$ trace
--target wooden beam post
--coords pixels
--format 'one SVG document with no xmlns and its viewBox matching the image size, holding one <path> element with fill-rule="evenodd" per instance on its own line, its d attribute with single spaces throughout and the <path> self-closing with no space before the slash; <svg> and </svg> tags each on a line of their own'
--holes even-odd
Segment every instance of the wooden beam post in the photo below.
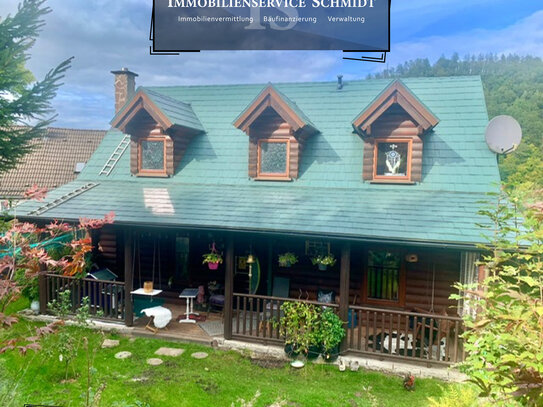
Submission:
<svg viewBox="0 0 543 407">
<path fill-rule="evenodd" d="M 225 260 L 225 289 L 224 296 L 225 294 L 224 313 L 224 338 L 228 340 L 232 339 L 232 327 L 233 305 L 233 295 L 234 273 L 234 243 L 233 238 L 230 234 L 227 238 Z"/>
<path fill-rule="evenodd" d="M 124 298 L 125 302 L 124 306 L 125 314 L 125 326 L 133 326 L 133 306 L 132 297 L 130 293 L 133 289 L 133 249 L 134 251 L 133 242 L 133 231 L 127 228 L 124 232 L 124 277 L 125 287 L 124 285 L 125 293 Z"/>
<path fill-rule="evenodd" d="M 350 276 L 350 253 L 351 255 L 350 243 L 347 242 L 343 244 L 341 251 L 340 268 L 340 283 L 339 292 L 340 296 L 339 309 L 339 316 L 342 321 L 345 321 L 344 328 L 347 329 L 348 312 L 349 302 Z M 347 350 L 347 341 L 348 335 L 346 335 L 343 340 L 340 346 L 340 351 L 343 352 Z"/>
</svg>

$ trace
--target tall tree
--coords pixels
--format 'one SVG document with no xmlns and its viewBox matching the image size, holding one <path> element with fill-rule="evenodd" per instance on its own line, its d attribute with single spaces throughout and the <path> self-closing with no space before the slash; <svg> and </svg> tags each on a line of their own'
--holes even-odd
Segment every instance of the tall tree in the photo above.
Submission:
<svg viewBox="0 0 543 407">
<path fill-rule="evenodd" d="M 462 59 L 454 53 L 451 58 L 441 57 L 433 65 L 426 59 L 416 59 L 385 70 L 373 76 L 379 78 L 397 77 L 432 76 L 480 75 L 483 83 L 489 116 L 492 117 L 503 114 L 510 115 L 518 120 L 523 130 L 523 140 L 518 150 L 504 158 L 500 158 L 500 171 L 503 180 L 514 185 L 518 188 L 527 190 L 543 188 L 543 61 L 539 58 L 528 56 L 522 57 L 515 55 L 504 56 L 488 55 L 468 55 Z"/>
<path fill-rule="evenodd" d="M 67 59 L 46 74 L 43 80 L 37 82 L 25 65 L 29 58 L 28 52 L 35 42 L 44 24 L 43 17 L 50 12 L 50 8 L 44 6 L 45 0 L 24 0 L 19 5 L 16 15 L 0 18 L 0 174 L 14 167 L 32 147 L 31 142 L 33 138 L 42 136 L 45 128 L 51 124 L 54 119 L 51 101 L 55 96 L 65 72 L 70 66 L 72 58 Z"/>
</svg>

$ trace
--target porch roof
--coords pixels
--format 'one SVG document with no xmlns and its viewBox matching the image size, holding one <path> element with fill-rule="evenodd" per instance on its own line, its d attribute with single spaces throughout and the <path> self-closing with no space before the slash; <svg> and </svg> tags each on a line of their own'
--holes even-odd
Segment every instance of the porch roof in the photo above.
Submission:
<svg viewBox="0 0 543 407">
<path fill-rule="evenodd" d="M 111 211 L 115 211 L 115 224 L 129 224 L 166 226 L 311 235 L 379 241 L 379 240 L 464 245 L 472 245 L 481 241 L 481 230 L 475 226 L 476 222 L 484 223 L 485 219 L 476 214 L 479 207 L 478 201 L 485 198 L 483 194 L 440 191 L 416 191 L 398 187 L 381 190 L 359 190 L 335 188 L 282 188 L 276 185 L 260 184 L 256 186 L 179 184 L 174 187 L 158 183 L 143 185 L 137 182 L 108 182 L 92 185 L 83 192 L 64 200 L 63 196 L 88 184 L 80 181 L 75 181 L 51 192 L 44 202 L 31 201 L 25 204 L 25 211 L 36 211 L 53 201 L 43 216 L 70 221 L 77 221 L 80 217 L 99 218 Z"/>
</svg>

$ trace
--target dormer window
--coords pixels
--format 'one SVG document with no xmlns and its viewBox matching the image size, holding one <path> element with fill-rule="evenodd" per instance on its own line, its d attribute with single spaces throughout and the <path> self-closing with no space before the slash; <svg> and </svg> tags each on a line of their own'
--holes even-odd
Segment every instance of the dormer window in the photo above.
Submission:
<svg viewBox="0 0 543 407">
<path fill-rule="evenodd" d="M 161 175 L 166 176 L 166 137 L 146 137 L 139 139 L 138 152 L 139 159 L 138 168 L 138 175 Z"/>
<path fill-rule="evenodd" d="M 130 171 L 134 176 L 157 177 L 168 177 L 173 175 L 178 167 L 191 140 L 194 136 L 204 133 L 203 127 L 192 109 L 191 105 L 148 89 L 141 88 L 136 94 L 117 114 L 112 121 L 112 126 L 119 129 L 124 133 L 130 135 Z M 114 154 L 122 154 L 124 141 L 122 140 Z"/>
<path fill-rule="evenodd" d="M 250 178 L 259 181 L 290 181 L 297 178 L 300 164 L 301 152 L 306 139 L 317 131 L 313 125 L 296 104 L 281 93 L 270 84 L 255 99 L 238 117 L 234 122 L 234 126 L 245 132 L 249 137 L 249 157 L 248 174 Z"/>
<path fill-rule="evenodd" d="M 270 178 L 289 179 L 289 160 L 290 142 L 288 139 L 284 140 L 278 139 L 260 139 L 258 142 L 258 178 Z"/>
<path fill-rule="evenodd" d="M 379 94 L 370 105 L 356 117 L 352 124 L 354 129 L 362 138 L 364 142 L 364 149 L 362 179 L 374 183 L 386 183 L 411 184 L 422 181 L 423 143 L 422 137 L 438 124 L 438 120 L 410 90 L 400 81 L 395 81 Z"/>
<path fill-rule="evenodd" d="M 374 153 L 375 151 L 374 164 L 373 179 L 393 180 L 410 180 L 411 176 L 410 172 L 411 168 L 411 154 L 412 140 L 406 141 L 402 139 L 376 139 L 375 142 Z"/>
</svg>

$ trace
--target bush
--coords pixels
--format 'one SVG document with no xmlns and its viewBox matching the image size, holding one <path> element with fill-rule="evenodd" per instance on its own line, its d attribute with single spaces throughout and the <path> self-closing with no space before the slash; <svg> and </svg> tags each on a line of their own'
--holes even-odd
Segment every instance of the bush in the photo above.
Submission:
<svg viewBox="0 0 543 407">
<path fill-rule="evenodd" d="M 486 269 L 488 276 L 477 288 L 473 287 L 458 286 L 477 298 L 474 305 L 479 309 L 476 319 L 465 317 L 468 330 L 463 334 L 467 355 L 460 367 L 481 390 L 481 395 L 490 398 L 499 403 L 509 403 L 515 400 L 526 406 L 543 406 L 543 226 L 543 206 L 540 202 L 525 209 L 523 228 L 517 227 L 518 219 L 515 199 L 501 194 L 496 207 L 481 212 L 492 220 L 493 228 L 490 244 L 482 246 L 486 253 L 481 263 Z"/>
</svg>

